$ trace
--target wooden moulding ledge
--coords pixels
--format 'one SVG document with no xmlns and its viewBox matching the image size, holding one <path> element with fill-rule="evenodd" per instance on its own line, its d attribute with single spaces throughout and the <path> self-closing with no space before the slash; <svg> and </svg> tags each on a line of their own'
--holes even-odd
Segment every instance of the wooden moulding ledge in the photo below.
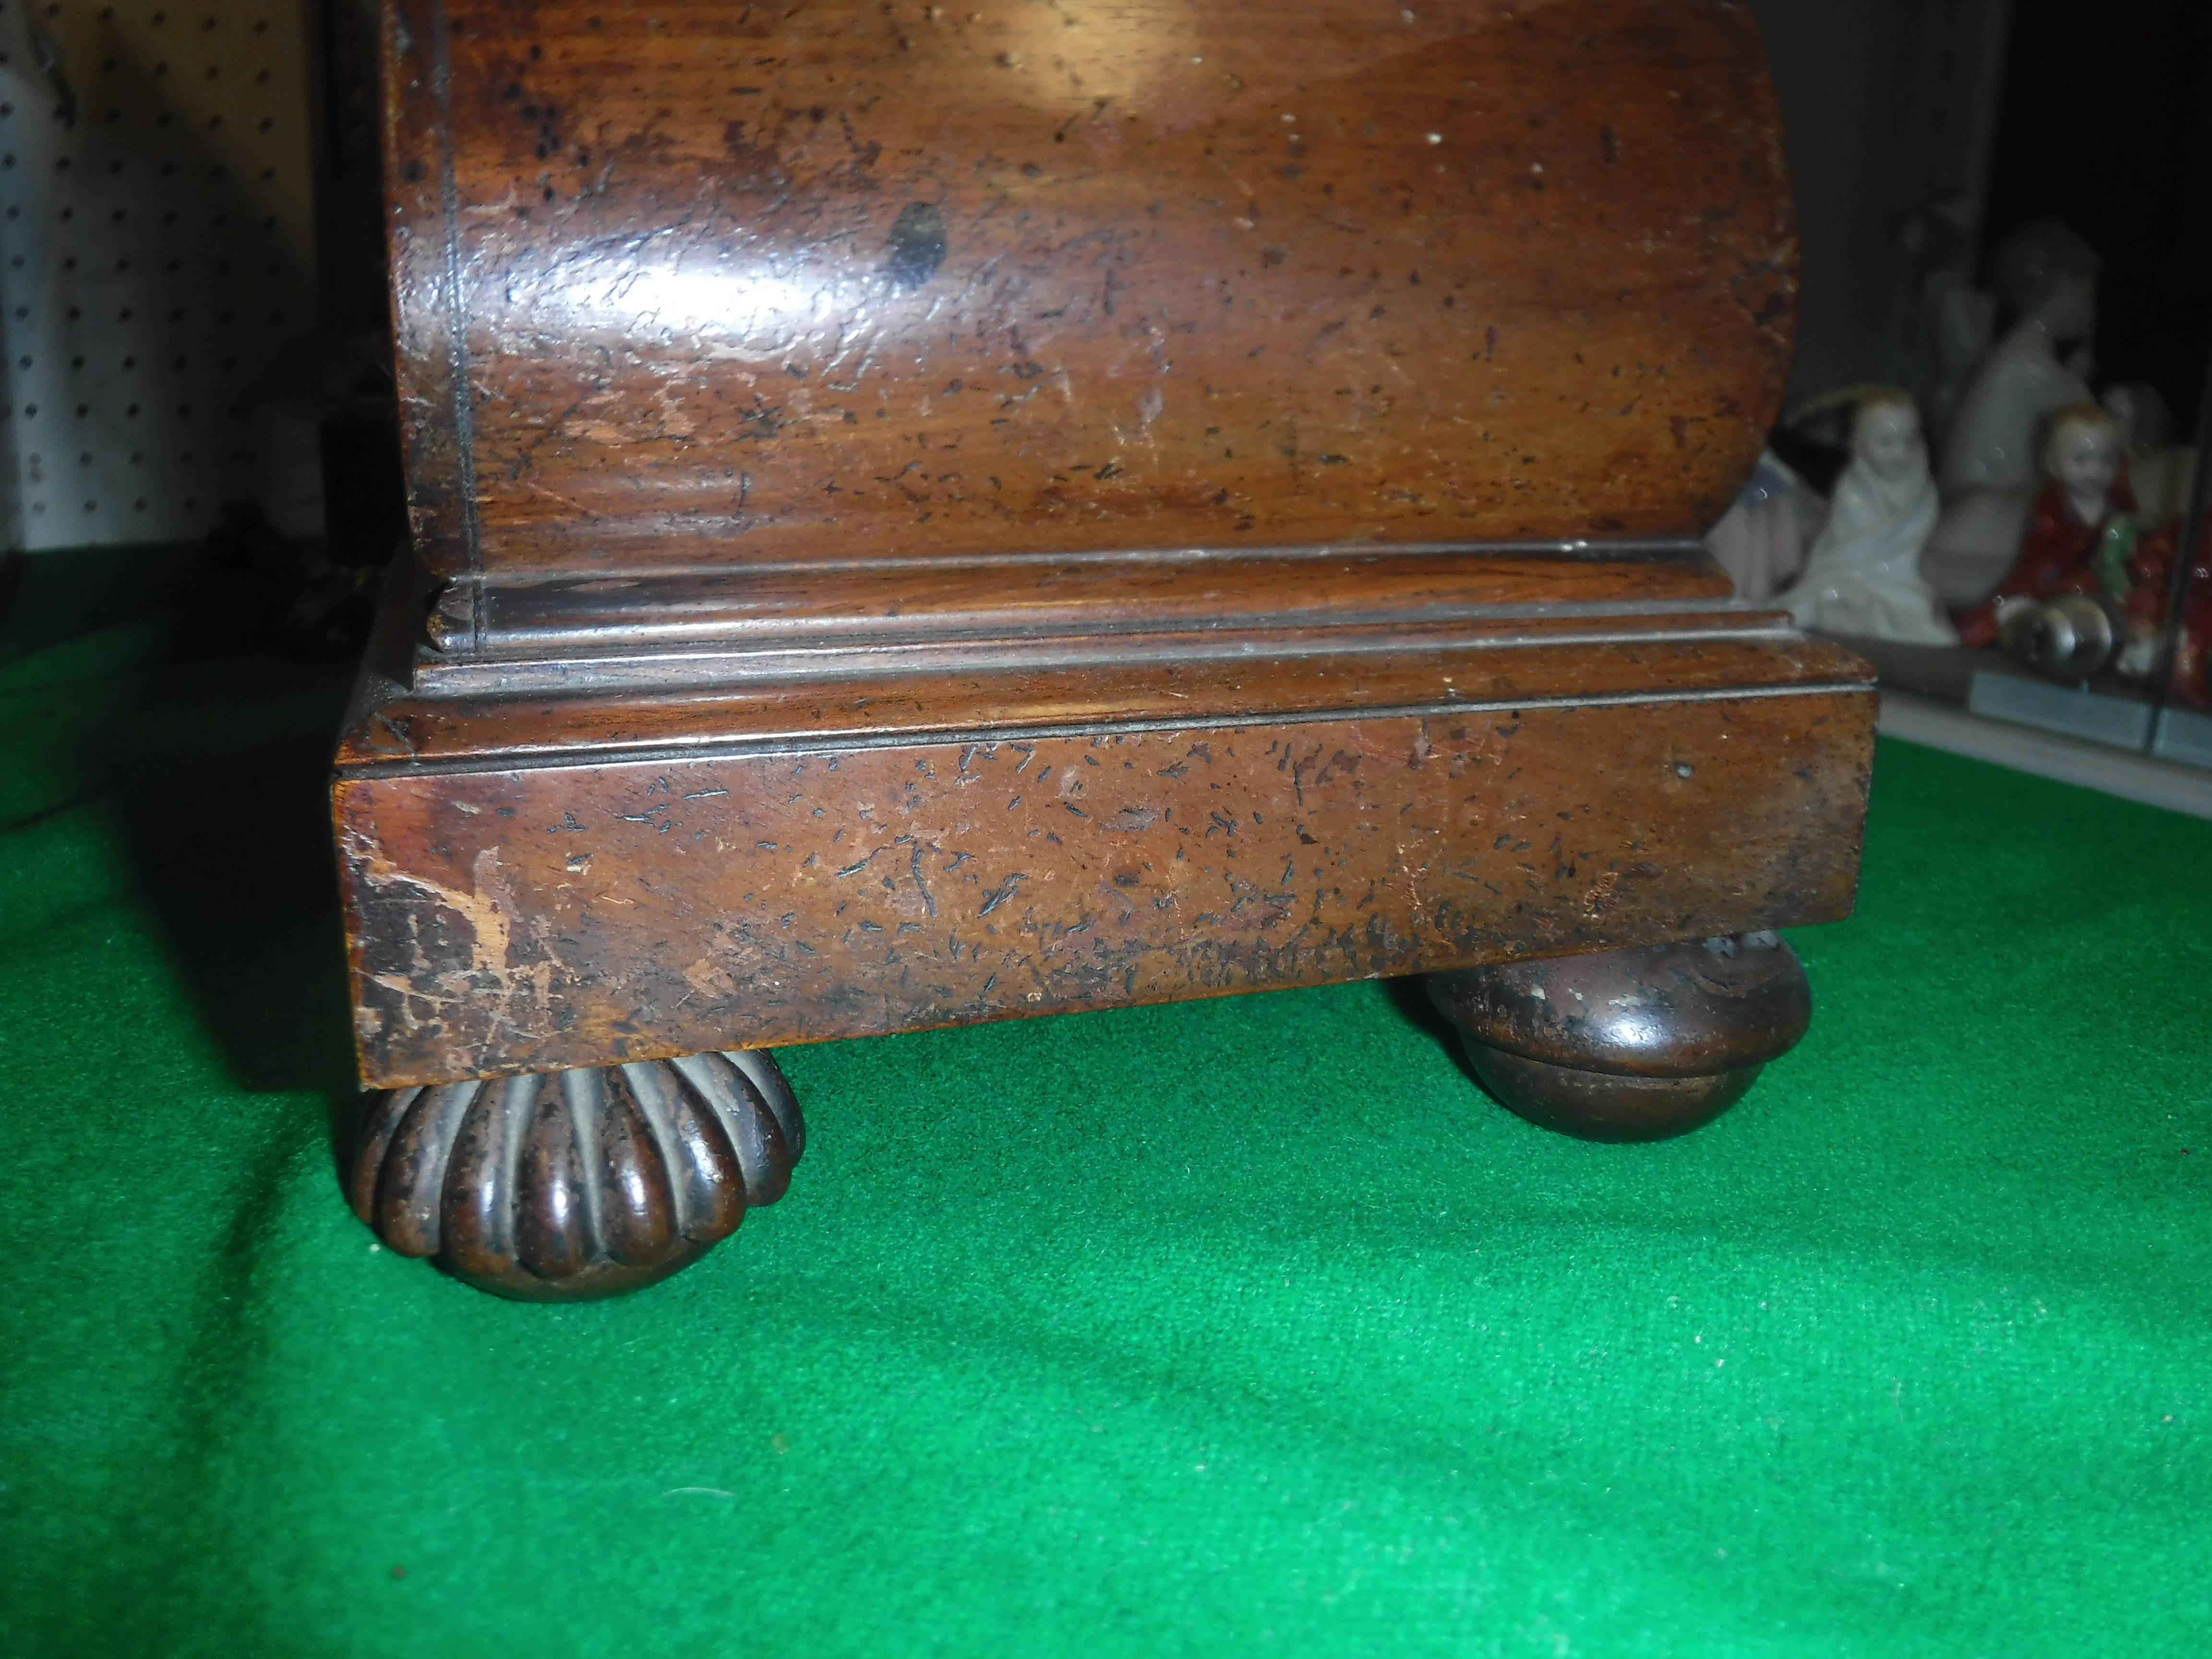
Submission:
<svg viewBox="0 0 2212 1659">
<path fill-rule="evenodd" d="M 335 799 L 364 1079 L 383 1086 L 783 1043 L 1606 950 L 1837 919 L 1850 907 L 1875 711 L 1870 669 L 1759 612 L 1635 613 L 1613 617 L 1382 624 L 1336 637 L 1265 630 L 1224 653 L 1218 632 L 1153 633 L 1139 659 L 987 662 L 906 672 L 878 658 L 850 678 L 763 678 L 688 690 L 424 696 L 373 671 L 342 750 Z"/>
</svg>

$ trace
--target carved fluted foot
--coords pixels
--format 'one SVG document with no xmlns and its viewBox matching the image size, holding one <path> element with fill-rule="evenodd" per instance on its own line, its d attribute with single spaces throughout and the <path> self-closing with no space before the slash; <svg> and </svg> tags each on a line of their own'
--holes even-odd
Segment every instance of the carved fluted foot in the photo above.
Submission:
<svg viewBox="0 0 2212 1659">
<path fill-rule="evenodd" d="M 379 1097 L 365 1117 L 348 1164 L 349 1193 L 356 1212 L 394 1252 L 430 1259 L 451 1274 L 500 1296 L 538 1302 L 607 1297 L 648 1285 L 685 1267 L 738 1227 L 746 1209 L 781 1197 L 805 1142 L 798 1103 L 769 1052 L 752 1050 L 392 1091 Z"/>
<path fill-rule="evenodd" d="M 1711 1121 L 1743 1097 L 1765 1063 L 1795 1045 L 1810 1023 L 1810 989 L 1794 951 L 1771 932 L 1681 944 L 1548 959 L 1431 975 L 1425 982 L 1432 1002 L 1459 1029 L 1468 1059 L 1486 1085 L 1507 1106 L 1540 1125 L 1584 1138 L 1619 1141 L 1656 1139 L 1685 1133 Z"/>
</svg>

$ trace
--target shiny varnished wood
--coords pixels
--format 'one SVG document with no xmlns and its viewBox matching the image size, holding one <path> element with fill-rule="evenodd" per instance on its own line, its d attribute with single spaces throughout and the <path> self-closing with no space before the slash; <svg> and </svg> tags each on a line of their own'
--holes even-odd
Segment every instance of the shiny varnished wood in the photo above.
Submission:
<svg viewBox="0 0 2212 1659">
<path fill-rule="evenodd" d="M 1773 107 L 1747 9 L 1698 0 L 1466 0 L 1409 8 L 1364 0 L 1158 0 L 944 7 L 845 0 L 770 9 L 726 0 L 654 9 L 542 0 L 398 0 L 391 21 L 388 117 L 396 305 L 417 543 L 432 573 L 465 584 L 526 573 L 684 569 L 738 562 L 1361 541 L 1427 543 L 1699 533 L 1731 497 L 1776 407 L 1794 311 L 1795 249 Z M 511 584 L 474 595 L 452 643 L 496 629 Z"/>
<path fill-rule="evenodd" d="M 566 659 L 580 680 L 630 651 L 687 647 L 713 651 L 807 638 L 894 644 L 984 638 L 1012 629 L 1028 634 L 1122 632 L 1198 626 L 1216 631 L 1504 615 L 1570 614 L 1576 609 L 1695 608 L 1728 601 L 1732 588 L 1698 543 L 1605 543 L 1377 550 L 1328 548 L 1063 555 L 952 556 L 787 564 L 735 562 L 724 568 L 654 575 L 619 573 L 501 580 L 483 617 L 471 587 L 447 587 L 428 621 L 431 647 L 416 652 L 413 683 L 428 690 L 469 682 L 481 664 L 532 656 Z M 465 656 L 446 648 L 470 629 L 475 644 Z"/>
<path fill-rule="evenodd" d="M 772 1057 L 763 1050 L 694 1054 L 665 1064 L 635 1064 L 389 1091 L 373 1102 L 357 1127 L 348 1160 L 348 1186 L 356 1212 L 397 1254 L 430 1258 L 457 1278 L 514 1300 L 585 1300 L 641 1288 L 686 1267 L 738 1227 L 746 1211 L 782 1197 L 805 1141 L 798 1103 Z"/>
<path fill-rule="evenodd" d="M 1542 1126 L 1592 1139 L 1630 1141 L 1664 1139 L 1701 1127 L 1743 1097 L 1765 1065 L 1796 1044 L 1810 1024 L 1811 998 L 1806 975 L 1789 945 L 1768 930 L 1752 933 L 1431 975 L 1425 984 L 1433 1003 L 1461 1031 L 1468 1059 L 1486 1085 L 1504 1103 Z"/>
<path fill-rule="evenodd" d="M 386 77 L 394 278 L 415 539 L 340 750 L 335 799 L 364 1076 L 386 1086 L 650 1063 L 702 1051 L 1734 935 L 1844 915 L 1854 884 L 1874 706 L 1865 665 L 1729 598 L 1694 540 L 1735 492 L 1776 408 L 1792 325 L 1795 258 L 1773 109 L 1745 9 L 1705 0 L 1472 0 L 1444 7 L 1316 0 L 936 7 L 832 0 L 775 10 L 719 0 L 653 10 L 526 0 L 392 0 Z"/>
<path fill-rule="evenodd" d="M 1829 919 L 1848 912 L 1871 744 L 1872 690 L 1862 686 L 1712 697 L 1305 719 L 883 744 L 782 744 L 651 758 L 364 769 L 342 778 L 337 796 L 366 1075 L 381 1084 L 688 1051 L 737 1029 L 774 1043 L 1384 975 Z"/>
<path fill-rule="evenodd" d="M 1665 619 L 1595 617 L 1565 622 L 1151 636 L 1103 641 L 985 641 L 896 655 L 825 645 L 716 659 L 700 671 L 708 682 L 696 690 L 580 691 L 567 695 L 392 696 L 345 736 L 341 758 L 349 765 L 450 763 L 515 757 L 733 747 L 855 745 L 936 735 L 1043 734 L 1079 730 L 1401 713 L 1506 713 L 1546 704 L 1678 700 L 1731 692 L 1788 694 L 1869 684 L 1869 670 L 1848 651 L 1797 634 L 1772 617 L 1728 614 Z"/>
</svg>

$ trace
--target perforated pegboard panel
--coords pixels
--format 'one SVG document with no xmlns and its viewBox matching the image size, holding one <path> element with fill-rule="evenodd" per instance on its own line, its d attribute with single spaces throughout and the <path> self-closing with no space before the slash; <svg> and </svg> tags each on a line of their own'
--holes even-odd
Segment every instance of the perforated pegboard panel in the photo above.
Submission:
<svg viewBox="0 0 2212 1659">
<path fill-rule="evenodd" d="M 298 472 L 270 445 L 313 446 L 313 426 L 250 412 L 248 395 L 286 342 L 313 332 L 316 323 L 306 11 L 295 0 L 0 0 L 0 341 L 5 341 L 5 420 L 0 422 L 0 480 L 8 544 L 29 548 L 188 538 L 210 529 L 226 499 L 258 494 L 256 480 Z"/>
</svg>

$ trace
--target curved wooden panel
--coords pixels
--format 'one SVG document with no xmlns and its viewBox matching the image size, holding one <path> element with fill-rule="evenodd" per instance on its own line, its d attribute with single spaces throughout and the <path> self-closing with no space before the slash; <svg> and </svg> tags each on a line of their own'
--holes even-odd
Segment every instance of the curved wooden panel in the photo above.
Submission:
<svg viewBox="0 0 2212 1659">
<path fill-rule="evenodd" d="M 1795 252 L 1774 112 L 1748 14 L 1717 0 L 1147 0 L 750 6 L 398 0 L 390 94 L 396 293 L 419 540 L 434 572 L 697 568 L 735 562 L 1064 550 L 1696 534 L 1718 514 L 1754 455 L 1781 389 L 1794 307 Z"/>
</svg>

